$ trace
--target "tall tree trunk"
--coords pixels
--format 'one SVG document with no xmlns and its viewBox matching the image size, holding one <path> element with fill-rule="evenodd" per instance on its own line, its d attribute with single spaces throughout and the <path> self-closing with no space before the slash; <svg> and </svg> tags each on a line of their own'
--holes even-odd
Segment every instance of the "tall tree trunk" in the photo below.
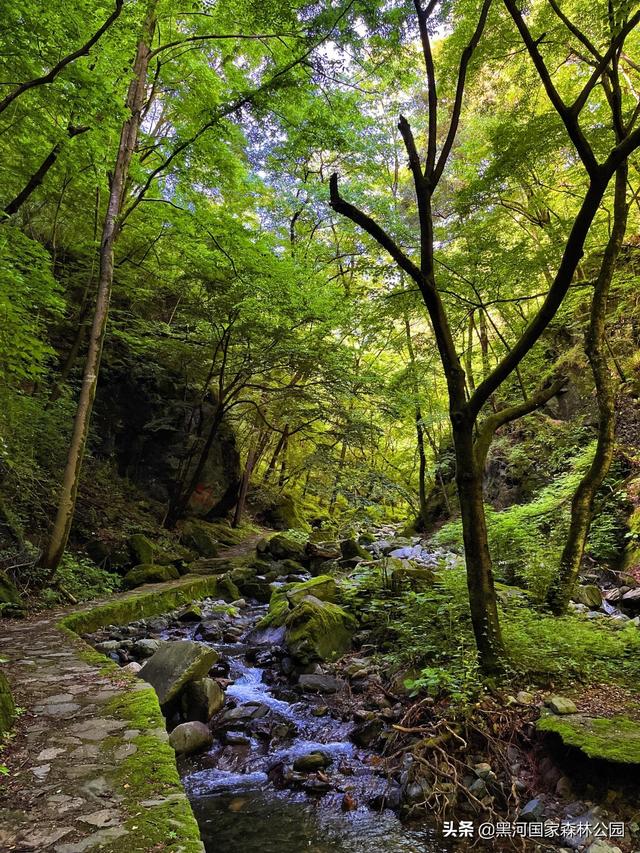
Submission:
<svg viewBox="0 0 640 853">
<path fill-rule="evenodd" d="M 483 381 L 487 378 L 490 372 L 489 359 L 489 342 L 486 313 L 484 309 L 480 309 L 479 314 L 478 328 L 482 359 L 482 369 Z"/>
<path fill-rule="evenodd" d="M 328 510 L 329 515 L 333 516 L 339 491 L 342 478 L 342 473 L 345 465 L 347 448 L 347 440 L 343 438 L 340 456 L 337 469 Z"/>
<path fill-rule="evenodd" d="M 245 467 L 241 481 L 238 497 L 232 522 L 232 527 L 236 528 L 240 525 L 244 511 L 252 474 L 254 469 L 259 462 L 265 451 L 269 438 L 269 429 L 263 426 L 256 437 L 252 442 L 248 452 Z M 260 421 L 259 412 L 256 415 L 256 421 Z"/>
<path fill-rule="evenodd" d="M 280 469 L 278 481 L 278 487 L 281 488 L 285 485 L 288 457 L 289 437 L 289 430 L 288 425 L 285 428 L 281 459 Z"/>
<path fill-rule="evenodd" d="M 240 525 L 244 511 L 247 496 L 251 477 L 255 465 L 256 457 L 256 448 L 254 443 L 249 450 L 240 486 L 238 497 L 232 522 L 232 527 L 236 528 Z"/>
<path fill-rule="evenodd" d="M 453 434 L 456 457 L 456 481 L 462 523 L 467 582 L 473 630 L 482 667 L 485 672 L 499 672 L 503 667 L 504 649 L 499 621 L 487 531 L 483 494 L 483 467 L 477 462 L 474 448 L 473 423 L 468 423 L 454 428 Z"/>
<path fill-rule="evenodd" d="M 424 528 L 426 529 L 427 521 L 427 503 L 426 472 L 427 468 L 424 437 L 423 422 L 421 408 L 417 405 L 415 411 L 416 437 L 419 462 L 419 507 L 420 519 Z"/>
<path fill-rule="evenodd" d="M 286 442 L 286 436 L 288 435 L 289 425 L 286 424 L 283 431 L 280 436 L 270 460 L 266 471 L 263 480 L 266 484 L 270 480 L 275 470 L 277 461 Z"/>
<path fill-rule="evenodd" d="M 136 145 L 146 93 L 146 81 L 152 39 L 155 31 L 157 0 L 150 0 L 135 58 L 132 78 L 126 100 L 128 117 L 122 126 L 118 152 L 111 181 L 108 205 L 103 225 L 100 252 L 100 271 L 96 306 L 83 378 L 54 526 L 46 549 L 41 558 L 41 565 L 53 576 L 65 550 L 74 516 L 80 475 L 89 429 L 108 317 L 113 278 L 114 260 L 114 248 L 119 235 L 119 218 L 122 208 L 125 188 L 132 156 Z"/>
<path fill-rule="evenodd" d="M 471 311 L 469 316 L 468 325 L 468 340 L 465 346 L 464 333 L 462 342 L 464 354 L 465 370 L 470 391 L 475 390 L 475 384 L 473 372 L 473 337 L 475 328 L 474 311 Z"/>
<path fill-rule="evenodd" d="M 405 313 L 404 319 L 406 340 L 411 372 L 415 405 L 416 442 L 419 460 L 419 512 L 422 525 L 426 528 L 427 522 L 426 455 L 425 450 L 425 439 L 422 413 L 420 403 L 418 379 L 416 373 L 416 361 L 408 313 Z"/>
<path fill-rule="evenodd" d="M 547 602 L 552 611 L 558 615 L 565 612 L 580 570 L 593 513 L 593 504 L 596 493 L 608 472 L 615 452 L 615 385 L 611 376 L 607 354 L 606 321 L 609 290 L 626 230 L 629 206 L 626 197 L 628 167 L 626 163 L 618 168 L 615 179 L 614 223 L 594 288 L 589 326 L 586 336 L 585 349 L 592 371 L 596 388 L 599 422 L 597 446 L 593 461 L 578 486 L 572 500 L 570 527 L 560 561 L 559 571 L 547 594 Z"/>
</svg>

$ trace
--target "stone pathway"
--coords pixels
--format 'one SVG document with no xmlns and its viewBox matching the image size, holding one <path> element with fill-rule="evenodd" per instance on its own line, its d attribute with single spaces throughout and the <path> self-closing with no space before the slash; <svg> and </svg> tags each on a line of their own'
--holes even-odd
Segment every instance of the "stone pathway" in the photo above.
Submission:
<svg viewBox="0 0 640 853">
<path fill-rule="evenodd" d="M 15 734 L 1 760 L 9 766 L 10 776 L 0 775 L 0 851 L 79 853 L 96 850 L 118 853 L 197 853 L 203 849 L 190 806 L 181 786 L 155 695 L 146 683 L 125 677 L 73 635 L 57 627 L 63 611 L 23 621 L 5 620 L 0 629 L 0 655 L 17 705 L 25 709 L 16 724 Z M 189 576 L 171 584 L 156 585 L 150 594 L 194 581 Z"/>
</svg>

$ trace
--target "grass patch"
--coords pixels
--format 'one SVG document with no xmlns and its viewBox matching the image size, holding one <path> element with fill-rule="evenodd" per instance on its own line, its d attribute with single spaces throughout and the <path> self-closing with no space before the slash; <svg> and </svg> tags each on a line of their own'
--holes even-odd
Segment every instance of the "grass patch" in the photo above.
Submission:
<svg viewBox="0 0 640 853">
<path fill-rule="evenodd" d="M 468 603 L 464 566 L 457 566 L 439 571 L 434 588 L 420 593 L 408 592 L 392 597 L 370 591 L 371 599 L 362 606 L 367 623 L 375 625 L 374 631 L 387 666 L 391 671 L 414 671 L 412 689 L 447 694 L 454 700 L 471 700 L 482 691 L 482 679 L 475 663 L 476 654 Z M 607 682 L 634 689 L 640 678 L 640 631 L 632 624 L 621 627 L 605 620 L 591 620 L 577 613 L 558 618 L 532 605 L 525 595 L 512 588 L 499 585 L 499 592 L 516 594 L 499 594 L 501 623 L 508 656 L 506 681 L 519 688 L 525 683 L 547 687 L 551 681 L 557 687 L 580 682 L 584 684 Z"/>
</svg>

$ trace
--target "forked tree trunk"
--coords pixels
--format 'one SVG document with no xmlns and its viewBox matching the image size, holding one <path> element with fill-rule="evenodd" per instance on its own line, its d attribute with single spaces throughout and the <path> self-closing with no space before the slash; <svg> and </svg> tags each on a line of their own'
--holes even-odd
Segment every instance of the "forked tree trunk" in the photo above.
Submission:
<svg viewBox="0 0 640 853">
<path fill-rule="evenodd" d="M 100 271 L 96 305 L 82 383 L 54 525 L 48 544 L 40 562 L 50 576 L 54 575 L 66 547 L 74 515 L 82 463 L 88 435 L 108 317 L 114 270 L 114 248 L 119 235 L 119 220 L 132 156 L 136 145 L 146 93 L 146 80 L 152 41 L 156 24 L 155 12 L 158 0 L 151 0 L 138 44 L 126 104 L 129 115 L 122 127 L 118 152 L 111 181 L 108 205 L 103 225 L 100 252 Z"/>
<path fill-rule="evenodd" d="M 245 467 L 241 481 L 236 505 L 234 515 L 231 526 L 235 528 L 240 525 L 244 512 L 250 484 L 252 475 L 256 466 L 265 452 L 269 437 L 268 428 L 264 427 L 259 430 L 257 437 L 252 442 L 248 452 Z M 259 416 L 257 413 L 255 421 L 259 421 Z"/>
<path fill-rule="evenodd" d="M 559 571 L 547 594 L 547 603 L 555 614 L 560 615 L 565 612 L 579 574 L 592 519 L 594 498 L 609 470 L 615 452 L 615 386 L 611 376 L 607 354 L 606 329 L 606 319 L 609 290 L 626 230 L 629 206 L 626 197 L 628 167 L 626 163 L 616 171 L 615 185 L 614 222 L 594 290 L 589 327 L 587 332 L 585 349 L 592 371 L 596 388 L 599 417 L 598 437 L 596 451 L 591 464 L 578 486 L 572 500 L 570 527 L 560 561 Z"/>
</svg>

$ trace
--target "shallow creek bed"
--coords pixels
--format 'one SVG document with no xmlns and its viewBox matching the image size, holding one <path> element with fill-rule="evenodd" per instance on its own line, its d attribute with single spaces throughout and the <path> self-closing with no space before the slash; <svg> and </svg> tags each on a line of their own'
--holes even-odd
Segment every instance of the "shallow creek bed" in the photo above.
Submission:
<svg viewBox="0 0 640 853">
<path fill-rule="evenodd" d="M 178 767 L 197 819 L 207 852 L 223 849 L 240 853 L 285 853 L 345 851 L 356 853 L 372 850 L 424 853 L 466 849 L 465 842 L 447 843 L 432 825 L 404 825 L 393 810 L 400 804 L 397 786 L 387 780 L 378 755 L 366 747 L 366 721 L 349 711 L 350 684 L 321 670 L 318 665 L 308 665 L 304 685 L 293 684 L 294 666 L 276 631 L 256 631 L 256 625 L 266 612 L 266 605 L 242 601 L 236 606 L 208 599 L 190 608 L 120 627 L 109 626 L 88 638 L 95 647 L 134 672 L 165 643 L 196 642 L 218 653 L 208 674 L 224 691 L 224 704 L 207 723 L 212 738 L 201 743 L 202 750 L 178 755 Z M 171 733 L 186 719 L 200 727 L 206 715 L 198 704 L 191 707 L 183 694 L 162 705 Z"/>
</svg>

